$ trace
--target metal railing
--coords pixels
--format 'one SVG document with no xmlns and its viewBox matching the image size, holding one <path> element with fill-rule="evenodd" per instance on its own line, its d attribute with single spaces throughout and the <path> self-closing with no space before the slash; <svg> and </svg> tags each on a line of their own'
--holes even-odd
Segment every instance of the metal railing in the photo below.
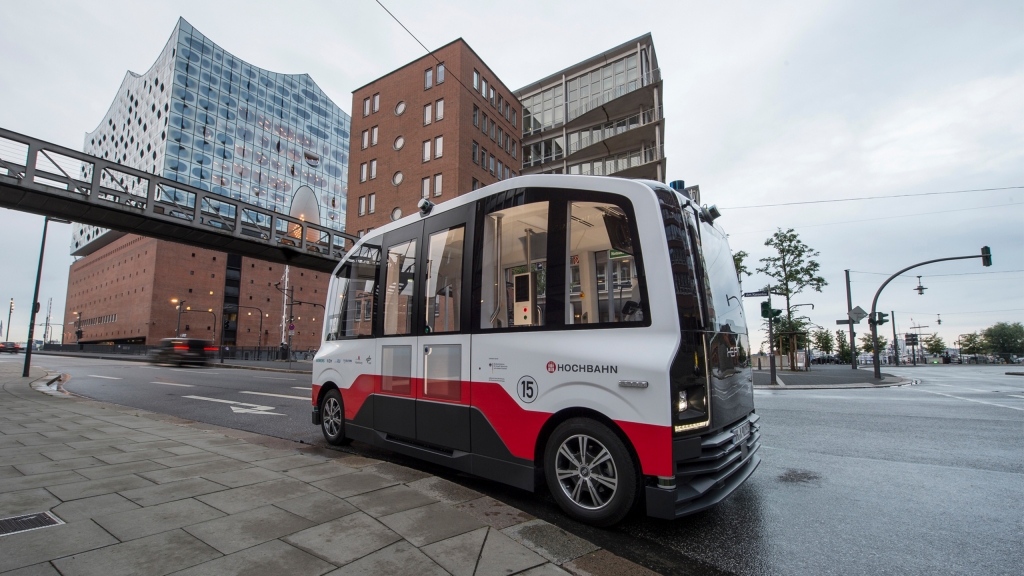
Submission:
<svg viewBox="0 0 1024 576">
<path fill-rule="evenodd" d="M 357 240 L 354 236 L 260 207 L 90 155 L 0 128 L 0 207 L 39 214 L 120 231 L 250 256 L 264 260 L 330 272 L 344 254 L 344 239 Z"/>
<path fill-rule="evenodd" d="M 600 107 L 616 99 L 650 84 L 655 83 L 661 80 L 660 67 L 641 75 L 637 80 L 631 81 L 616 87 L 610 91 L 603 91 L 599 94 L 592 96 L 586 100 L 582 100 L 574 107 L 568 109 L 567 118 L 567 122 L 572 120 L 592 110 Z"/>
<path fill-rule="evenodd" d="M 628 131 L 636 129 L 657 121 L 663 117 L 662 112 L 663 107 L 659 106 L 660 107 L 643 110 L 639 115 L 640 116 L 639 123 L 632 126 L 628 125 L 628 119 L 638 115 L 634 114 L 608 122 L 602 122 L 600 126 L 606 126 L 609 124 L 615 124 L 620 121 L 627 120 L 626 129 L 622 131 L 617 131 L 610 136 L 603 136 L 601 140 L 595 140 L 581 136 L 576 142 L 570 141 L 567 147 L 567 156 L 585 148 Z M 573 129 L 573 134 L 577 131 Z"/>
</svg>

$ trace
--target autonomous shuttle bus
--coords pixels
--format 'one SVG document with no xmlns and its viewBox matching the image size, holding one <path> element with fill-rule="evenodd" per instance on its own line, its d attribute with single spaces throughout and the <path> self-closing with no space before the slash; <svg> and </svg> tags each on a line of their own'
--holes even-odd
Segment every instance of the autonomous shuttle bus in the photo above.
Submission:
<svg viewBox="0 0 1024 576">
<path fill-rule="evenodd" d="M 331 279 L 321 345 L 313 369 L 312 418 L 332 445 L 357 440 L 529 490 L 544 482 L 566 514 L 594 525 L 612 525 L 643 501 L 649 516 L 672 519 L 711 507 L 733 492 L 758 466 L 759 429 L 754 408 L 747 330 L 735 267 L 725 234 L 691 198 L 658 182 L 572 175 L 519 176 L 466 194 L 437 206 L 421 200 L 421 211 L 366 234 L 347 254 Z"/>
</svg>

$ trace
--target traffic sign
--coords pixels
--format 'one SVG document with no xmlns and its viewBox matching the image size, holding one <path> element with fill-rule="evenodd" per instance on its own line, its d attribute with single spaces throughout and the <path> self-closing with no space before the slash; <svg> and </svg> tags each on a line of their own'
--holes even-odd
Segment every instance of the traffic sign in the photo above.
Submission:
<svg viewBox="0 0 1024 576">
<path fill-rule="evenodd" d="M 289 324 L 288 330 L 290 331 L 294 331 L 295 329 L 295 325 L 293 324 Z"/>
<path fill-rule="evenodd" d="M 836 320 L 836 324 L 839 325 L 847 325 L 851 324 L 851 321 L 848 319 L 844 319 L 846 320 Z"/>
<path fill-rule="evenodd" d="M 868 312 L 864 311 L 859 305 L 850 311 L 849 314 L 854 323 L 858 323 L 869 315 Z"/>
<path fill-rule="evenodd" d="M 747 292 L 743 293 L 743 297 L 766 297 L 769 295 L 767 290 L 763 290 L 761 291 Z"/>
</svg>

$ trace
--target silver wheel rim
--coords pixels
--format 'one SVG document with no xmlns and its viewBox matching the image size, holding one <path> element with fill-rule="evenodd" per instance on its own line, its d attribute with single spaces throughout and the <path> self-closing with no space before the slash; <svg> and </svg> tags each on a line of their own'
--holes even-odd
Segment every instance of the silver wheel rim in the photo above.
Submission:
<svg viewBox="0 0 1024 576">
<path fill-rule="evenodd" d="M 564 494 L 580 507 L 589 510 L 597 510 L 607 506 L 616 493 L 618 481 L 617 470 L 613 459 L 607 448 L 597 440 L 587 435 L 580 434 L 571 436 L 560 445 L 555 460 L 555 469 L 558 482 Z"/>
<path fill-rule="evenodd" d="M 323 414 L 322 416 L 324 429 L 330 437 L 335 437 L 339 435 L 343 422 L 343 417 L 340 404 L 335 398 L 331 397 L 325 401 Z"/>
</svg>

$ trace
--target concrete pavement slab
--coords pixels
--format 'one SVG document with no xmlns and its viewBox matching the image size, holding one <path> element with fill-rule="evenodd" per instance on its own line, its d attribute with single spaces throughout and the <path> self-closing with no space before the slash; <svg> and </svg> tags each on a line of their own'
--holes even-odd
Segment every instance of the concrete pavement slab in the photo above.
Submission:
<svg viewBox="0 0 1024 576">
<path fill-rule="evenodd" d="M 5 465 L 0 465 L 0 479 L 23 476 L 23 474 L 13 466 Z"/>
<path fill-rule="evenodd" d="M 175 467 L 212 461 L 217 460 L 222 460 L 225 456 L 208 452 L 201 452 L 199 453 L 162 457 L 153 459 L 154 462 L 169 467 Z"/>
<path fill-rule="evenodd" d="M 194 454 L 195 453 L 205 452 L 205 450 L 191 446 L 183 445 L 173 447 L 165 448 L 162 450 L 178 455 Z"/>
<path fill-rule="evenodd" d="M 298 454 L 283 457 L 252 462 L 254 465 L 274 471 L 282 472 L 325 463 L 326 459 L 314 456 Z"/>
<path fill-rule="evenodd" d="M 80 458 L 58 461 L 43 462 L 20 464 L 14 466 L 18 471 L 25 475 L 30 475 L 72 470 L 83 468 L 99 466 L 103 466 L 107 463 L 105 463 L 93 457 Z"/>
<path fill-rule="evenodd" d="M 60 501 L 43 488 L 37 488 L 0 494 L 0 518 L 45 511 L 60 503 Z"/>
<path fill-rule="evenodd" d="M 138 505 L 116 494 L 105 494 L 97 496 L 75 500 L 57 505 L 51 511 L 66 522 L 73 522 L 110 514 L 128 511 L 139 508 Z"/>
<path fill-rule="evenodd" d="M 183 446 L 183 444 L 177 441 L 163 439 L 165 440 L 159 440 L 147 442 L 141 442 L 115 445 L 114 447 L 122 451 L 129 452 L 144 450 L 164 449 Z"/>
<path fill-rule="evenodd" d="M 42 563 L 8 572 L 5 572 L 3 576 L 60 576 L 59 572 L 48 562 Z"/>
<path fill-rule="evenodd" d="M 570 576 L 570 573 L 550 563 L 547 563 L 520 573 L 518 576 Z"/>
<path fill-rule="evenodd" d="M 135 451 L 121 452 L 96 456 L 97 459 L 109 464 L 120 464 L 152 459 L 169 457 L 173 455 L 165 450 L 153 448 L 149 449 Z"/>
<path fill-rule="evenodd" d="M 522 571 L 546 563 L 547 560 L 499 531 L 492 528 L 489 532 L 478 562 L 476 574 L 480 576 L 502 576 Z"/>
<path fill-rule="evenodd" d="M 407 483 L 430 477 L 430 474 L 388 462 L 384 462 L 365 468 L 363 472 L 371 472 L 379 476 L 402 483 Z"/>
<path fill-rule="evenodd" d="M 290 469 L 283 472 L 286 475 L 307 482 L 315 482 L 321 480 L 355 472 L 358 470 L 339 463 L 333 462 L 324 462 L 324 463 L 300 468 Z"/>
<path fill-rule="evenodd" d="M 435 503 L 436 501 L 420 492 L 403 485 L 397 485 L 379 490 L 365 493 L 347 498 L 346 500 L 366 513 L 375 518 Z"/>
<path fill-rule="evenodd" d="M 188 532 L 224 554 L 229 554 L 309 528 L 314 523 L 306 519 L 273 506 L 266 506 L 183 528 Z"/>
<path fill-rule="evenodd" d="M 118 543 L 116 539 L 100 527 L 91 521 L 86 520 L 7 536 L 0 538 L 0 572 L 24 567 Z"/>
<path fill-rule="evenodd" d="M 232 514 L 300 496 L 318 491 L 313 486 L 290 478 L 284 478 L 227 490 L 197 497 L 197 499 L 227 513 Z"/>
<path fill-rule="evenodd" d="M 476 570 L 476 566 L 489 529 L 485 527 L 422 547 L 422 551 L 451 574 L 455 576 L 473 576 Z"/>
<path fill-rule="evenodd" d="M 617 556 L 605 550 L 599 550 L 580 557 L 563 565 L 566 570 L 578 576 L 602 576 L 611 575 L 634 576 L 659 576 L 656 572 Z"/>
<path fill-rule="evenodd" d="M 78 482 L 53 486 L 47 486 L 50 492 L 65 502 L 72 500 L 149 486 L 153 485 L 153 483 L 138 476 L 132 475 Z"/>
<path fill-rule="evenodd" d="M 44 462 L 48 462 L 48 459 L 40 454 L 31 452 L 27 452 L 21 454 L 2 457 L 2 461 L 6 464 L 14 465 L 21 464 Z"/>
<path fill-rule="evenodd" d="M 247 467 L 222 473 L 212 474 L 204 474 L 203 477 L 207 479 L 230 488 L 235 488 L 249 485 L 276 479 L 285 478 L 283 474 L 257 467 L 250 467 L 246 464 Z"/>
<path fill-rule="evenodd" d="M 336 565 L 344 565 L 357 559 L 401 540 L 400 536 L 364 513 L 358 512 L 314 527 L 283 538 L 284 541 Z"/>
<path fill-rule="evenodd" d="M 190 478 L 188 479 L 131 490 L 124 491 L 119 494 L 141 506 L 152 506 L 163 503 L 202 495 L 224 490 L 226 486 L 201 478 Z"/>
<path fill-rule="evenodd" d="M 562 564 L 588 553 L 596 551 L 599 547 L 540 519 L 536 519 L 525 523 L 506 528 L 502 532 L 554 563 Z"/>
<path fill-rule="evenodd" d="M 480 498 L 483 495 L 471 489 L 449 481 L 442 478 L 432 476 L 407 483 L 409 487 L 415 489 L 436 500 L 444 502 L 448 504 L 457 504 L 463 502 Z"/>
<path fill-rule="evenodd" d="M 78 470 L 78 473 L 90 479 L 98 479 L 107 478 L 164 469 L 168 467 L 148 460 L 139 461 L 88 468 Z"/>
<path fill-rule="evenodd" d="M 419 547 L 482 527 L 483 523 L 469 515 L 454 509 L 443 503 L 439 503 L 412 509 L 379 518 L 382 523 Z"/>
<path fill-rule="evenodd" d="M 359 511 L 356 507 L 342 499 L 322 491 L 318 491 L 313 493 L 275 503 L 277 507 L 317 523 L 324 523 Z"/>
<path fill-rule="evenodd" d="M 233 576 L 241 574 L 248 576 L 278 576 L 284 574 L 291 576 L 318 576 L 333 570 L 335 566 L 279 540 L 272 540 L 263 544 L 195 566 L 180 572 L 176 572 L 171 576 Z"/>
<path fill-rule="evenodd" d="M 41 452 L 42 455 L 51 460 L 60 460 L 80 458 L 90 456 L 94 456 L 114 454 L 123 454 L 122 450 L 109 446 L 86 449 L 73 449 L 66 447 L 58 448 Z"/>
<path fill-rule="evenodd" d="M 400 541 L 348 564 L 331 573 L 331 576 L 376 576 L 382 574 L 386 574 L 390 576 L 447 576 L 447 572 L 426 555 L 406 541 Z"/>
<path fill-rule="evenodd" d="M 377 475 L 360 471 L 361 472 L 334 477 L 313 483 L 316 487 L 343 498 L 395 485 L 400 482 L 389 480 Z"/>
<path fill-rule="evenodd" d="M 247 463 L 225 458 L 219 461 L 208 462 L 172 468 L 151 472 L 142 473 L 141 476 L 157 483 L 165 483 L 190 478 L 238 470 L 249 467 Z"/>
<path fill-rule="evenodd" d="M 224 516 L 222 512 L 191 498 L 109 515 L 94 519 L 97 523 L 120 540 L 127 541 L 203 522 Z"/>
<path fill-rule="evenodd" d="M 28 475 L 0 480 L 0 493 L 17 491 L 39 487 L 46 487 L 83 481 L 88 479 L 74 471 L 64 471 L 32 475 Z"/>
<path fill-rule="evenodd" d="M 455 505 L 455 508 L 466 513 L 499 530 L 534 519 L 533 516 L 503 503 L 490 497 L 482 497 Z"/>
<path fill-rule="evenodd" d="M 161 576 L 211 560 L 220 556 L 218 552 L 201 541 L 181 530 L 174 530 L 56 560 L 53 563 L 63 576 Z"/>
</svg>

